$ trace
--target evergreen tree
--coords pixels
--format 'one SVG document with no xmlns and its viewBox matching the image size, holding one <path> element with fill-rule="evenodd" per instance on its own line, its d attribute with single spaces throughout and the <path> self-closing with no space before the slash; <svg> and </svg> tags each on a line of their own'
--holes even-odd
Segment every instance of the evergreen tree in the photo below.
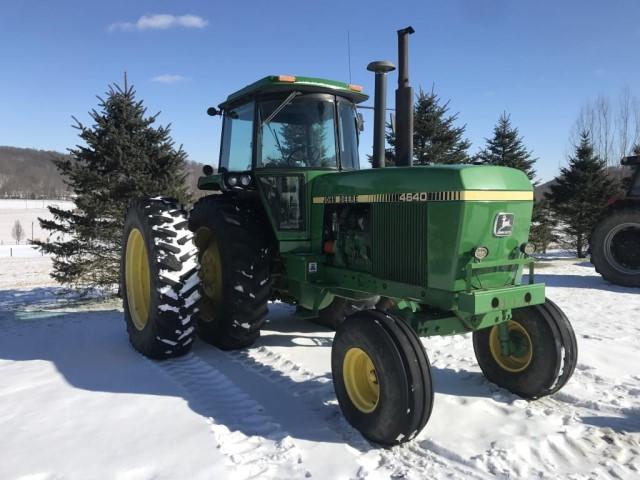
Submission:
<svg viewBox="0 0 640 480">
<path fill-rule="evenodd" d="M 574 247 L 579 258 L 585 258 L 586 250 L 589 235 L 604 209 L 608 199 L 618 191 L 618 182 L 608 175 L 605 162 L 595 155 L 593 146 L 588 132 L 584 131 L 581 135 L 580 144 L 576 146 L 574 156 L 569 159 L 569 166 L 561 168 L 561 174 L 556 183 L 550 186 L 550 191 L 545 194 L 551 204 L 551 208 L 562 225 L 569 244 Z"/>
<path fill-rule="evenodd" d="M 35 242 L 43 252 L 53 255 L 53 276 L 59 283 L 87 286 L 110 286 L 118 282 L 122 235 L 124 217 L 129 201 L 137 197 L 167 195 L 187 202 L 186 173 L 185 168 L 186 154 L 181 147 L 176 149 L 170 135 L 170 126 L 154 127 L 158 114 L 148 117 L 142 101 L 136 100 L 133 86 L 129 86 L 125 75 L 124 88 L 114 84 L 110 86 L 105 100 L 99 97 L 99 111 L 91 110 L 90 116 L 94 123 L 90 127 L 82 124 L 74 117 L 80 138 L 85 144 L 69 150 L 70 158 L 58 158 L 54 163 L 75 195 L 75 210 L 48 207 L 54 220 L 39 219 L 41 227 L 50 232 L 48 242 Z"/>
<path fill-rule="evenodd" d="M 523 143 L 523 139 L 519 134 L 518 129 L 511 125 L 510 117 L 505 111 L 500 117 L 497 124 L 494 128 L 492 139 L 486 139 L 486 147 L 476 155 L 475 160 L 479 161 L 486 164 L 504 166 L 519 169 L 526 173 L 531 181 L 535 176 L 535 172 L 533 166 L 537 159 L 533 157 L 532 152 L 525 147 Z"/>
<path fill-rule="evenodd" d="M 557 223 L 553 214 L 549 200 L 545 198 L 535 201 L 533 211 L 531 229 L 529 239 L 536 247 L 536 251 L 546 253 L 549 245 L 553 242 L 557 241 L 558 237 L 556 233 Z"/>
<path fill-rule="evenodd" d="M 414 164 L 423 165 L 435 163 L 446 164 L 469 163 L 468 153 L 471 143 L 463 137 L 466 126 L 455 126 L 459 114 L 449 114 L 449 101 L 442 104 L 439 97 L 432 88 L 431 92 L 427 93 L 420 89 L 418 93 L 414 107 L 414 128 L 413 145 Z M 390 125 L 387 125 L 386 141 L 392 148 L 386 150 L 386 164 L 391 165 L 395 164 L 395 135 Z"/>
</svg>

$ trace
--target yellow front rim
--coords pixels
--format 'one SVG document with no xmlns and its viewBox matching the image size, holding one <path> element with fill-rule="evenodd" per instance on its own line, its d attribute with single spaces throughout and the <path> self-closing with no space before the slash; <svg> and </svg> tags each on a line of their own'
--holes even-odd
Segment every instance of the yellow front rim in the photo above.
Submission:
<svg viewBox="0 0 640 480">
<path fill-rule="evenodd" d="M 202 317 L 203 321 L 213 321 L 222 299 L 222 267 L 219 246 L 217 240 L 210 230 L 205 228 L 201 228 L 196 232 L 195 239 L 196 245 L 200 248 L 206 247 L 203 252 L 200 259 L 200 275 L 202 283 L 202 290 L 209 301 L 203 304 L 202 307 L 205 311 Z"/>
<path fill-rule="evenodd" d="M 140 331 L 144 329 L 148 321 L 150 302 L 150 275 L 148 254 L 143 235 L 139 229 L 133 228 L 129 234 L 126 246 L 125 271 L 126 290 L 129 309 L 132 321 L 136 329 Z"/>
<path fill-rule="evenodd" d="M 374 365 L 371 359 L 365 351 L 356 347 L 352 347 L 346 352 L 343 364 L 343 378 L 347 393 L 354 406 L 363 413 L 370 413 L 375 410 L 379 402 L 380 392 L 377 373 Z"/>
<path fill-rule="evenodd" d="M 491 354 L 498 365 L 505 370 L 513 373 L 517 373 L 526 369 L 532 361 L 532 341 L 526 329 L 520 324 L 514 321 L 509 321 L 507 326 L 509 333 L 509 355 L 503 355 L 502 351 L 498 325 L 494 326 L 490 333 L 489 341 Z"/>
</svg>

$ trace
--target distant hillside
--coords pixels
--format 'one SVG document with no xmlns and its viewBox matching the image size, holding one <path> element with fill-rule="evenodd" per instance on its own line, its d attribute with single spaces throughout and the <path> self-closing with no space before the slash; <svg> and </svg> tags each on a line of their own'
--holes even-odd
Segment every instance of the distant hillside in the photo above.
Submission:
<svg viewBox="0 0 640 480">
<path fill-rule="evenodd" d="M 57 152 L 14 147 L 0 146 L 0 198 L 50 198 L 54 199 L 68 198 L 70 193 L 59 174 L 52 160 L 56 158 L 64 158 L 64 154 Z"/>
<path fill-rule="evenodd" d="M 0 146 L 0 198 L 26 198 L 69 199 L 71 193 L 51 160 L 57 158 L 63 158 L 67 155 L 59 152 L 4 146 Z M 197 189 L 197 179 L 201 172 L 202 165 L 196 162 L 187 161 L 187 181 L 194 195 Z"/>
</svg>

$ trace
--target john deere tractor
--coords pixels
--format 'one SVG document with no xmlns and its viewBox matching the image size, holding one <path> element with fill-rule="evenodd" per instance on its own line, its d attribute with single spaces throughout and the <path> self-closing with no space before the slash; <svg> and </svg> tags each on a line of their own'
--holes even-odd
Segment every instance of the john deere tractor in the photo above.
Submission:
<svg viewBox="0 0 640 480">
<path fill-rule="evenodd" d="M 625 197 L 612 199 L 592 233 L 590 244 L 591 248 L 591 259 L 596 269 L 606 280 L 619 285 L 633 287 L 640 287 L 640 154 L 623 158 L 621 163 L 634 169 Z"/>
<path fill-rule="evenodd" d="M 316 78 L 284 75 L 268 76 L 234 93 L 210 113 L 223 119 L 219 169 L 205 167 L 198 188 L 211 193 L 198 201 L 190 212 L 173 200 L 160 197 L 137 200 L 129 208 L 123 237 L 122 288 L 126 323 L 132 345 L 146 356 L 161 359 L 182 355 L 190 350 L 195 336 L 224 350 L 248 347 L 258 339 L 271 299 L 293 304 L 315 316 L 332 305 L 339 314 L 348 305 L 371 306 L 380 297 L 379 308 L 358 308 L 338 324 L 332 347 L 331 366 L 336 396 L 346 419 L 368 439 L 386 445 L 406 442 L 423 429 L 431 414 L 434 396 L 429 359 L 419 337 L 471 333 L 477 362 L 489 381 L 529 400 L 554 393 L 568 381 L 576 365 L 577 347 L 572 327 L 563 312 L 545 296 L 545 285 L 534 281 L 532 246 L 528 241 L 534 189 L 524 173 L 504 167 L 461 165 L 412 166 L 413 110 L 407 58 L 409 28 L 399 31 L 399 85 L 396 95 L 396 166 L 384 168 L 385 75 L 396 68 L 388 61 L 373 62 L 368 67 L 376 77 L 373 169 L 359 169 L 358 140 L 362 123 L 356 109 L 368 98 L 359 86 Z M 528 271 L 528 281 L 522 284 L 523 269 Z"/>
</svg>

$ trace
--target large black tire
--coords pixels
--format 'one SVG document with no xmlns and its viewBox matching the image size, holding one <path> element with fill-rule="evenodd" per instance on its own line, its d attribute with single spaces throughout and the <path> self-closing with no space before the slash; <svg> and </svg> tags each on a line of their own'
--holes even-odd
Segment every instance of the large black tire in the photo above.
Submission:
<svg viewBox="0 0 640 480">
<path fill-rule="evenodd" d="M 225 350 L 243 348 L 253 344 L 260 334 L 260 330 L 268 311 L 267 306 L 271 287 L 270 266 L 272 250 L 270 228 L 264 219 L 263 213 L 257 205 L 221 196 L 207 196 L 198 201 L 191 212 L 189 227 L 194 234 L 194 241 L 198 249 L 198 256 L 201 266 L 201 298 L 196 316 L 196 327 L 198 335 L 206 342 Z"/>
<path fill-rule="evenodd" d="M 394 445 L 408 441 L 423 429 L 431 414 L 433 402 L 433 392 L 429 360 L 419 338 L 411 328 L 401 320 L 376 310 L 364 310 L 349 316 L 339 328 L 334 338 L 332 350 L 332 373 L 335 392 L 345 418 L 368 439 L 383 445 Z"/>
<path fill-rule="evenodd" d="M 187 215 L 183 207 L 173 199 L 157 197 L 132 201 L 126 213 L 122 244 L 121 267 L 120 276 L 125 320 L 130 341 L 134 348 L 148 357 L 159 359 L 179 356 L 188 352 L 192 345 L 194 333 L 193 317 L 199 297 L 198 286 L 199 282 L 196 250 L 192 243 L 192 235 L 187 226 Z"/>
<path fill-rule="evenodd" d="M 631 206 L 610 211 L 596 226 L 591 237 L 591 260 L 597 270 L 607 281 L 619 285 L 633 287 L 640 287 L 640 206 Z"/>
<path fill-rule="evenodd" d="M 348 316 L 362 310 L 373 309 L 378 301 L 378 296 L 368 300 L 355 301 L 339 297 L 335 297 L 331 304 L 319 311 L 317 317 L 309 318 L 312 322 L 330 329 L 335 330 L 341 325 Z"/>
<path fill-rule="evenodd" d="M 499 342 L 498 326 L 480 330 L 473 333 L 473 345 L 477 361 L 486 378 L 497 385 L 525 398 L 533 399 L 552 394 L 564 386 L 573 374 L 577 362 L 578 352 L 576 337 L 568 319 L 555 303 L 547 299 L 544 304 L 516 309 L 512 312 L 513 318 L 509 323 L 509 331 L 512 348 L 521 350 L 509 356 L 502 355 Z"/>
</svg>

